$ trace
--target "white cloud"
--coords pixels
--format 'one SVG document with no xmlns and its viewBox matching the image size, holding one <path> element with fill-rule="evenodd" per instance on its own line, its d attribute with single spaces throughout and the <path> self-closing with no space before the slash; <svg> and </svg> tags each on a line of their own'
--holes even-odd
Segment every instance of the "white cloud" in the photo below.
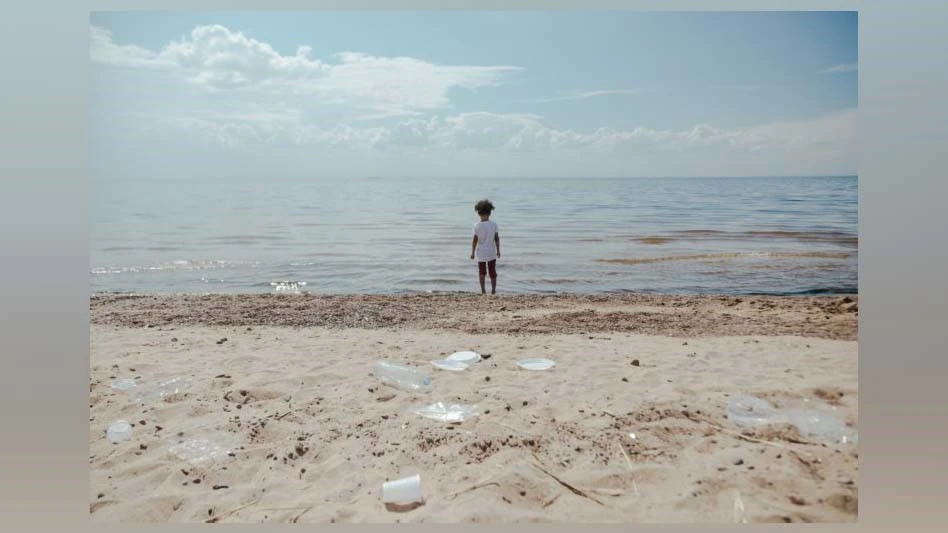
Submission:
<svg viewBox="0 0 948 533">
<path fill-rule="evenodd" d="M 97 63 L 120 68 L 157 70 L 171 82 L 168 98 L 159 102 L 165 83 L 141 85 L 154 93 L 136 100 L 130 89 L 112 90 L 122 98 L 102 98 L 117 107 L 99 117 L 97 129 L 148 152 L 151 146 L 190 152 L 196 160 L 219 161 L 254 161 L 258 165 L 280 164 L 288 167 L 376 168 L 437 172 L 503 173 L 517 168 L 521 174 L 570 174 L 669 175 L 820 172 L 850 172 L 855 170 L 856 114 L 854 109 L 808 120 L 765 124 L 743 128 L 725 128 L 707 123 L 679 129 L 607 128 L 579 131 L 550 124 L 540 116 L 530 114 L 452 111 L 451 90 L 473 90 L 502 84 L 517 67 L 438 65 L 412 57 L 379 57 L 348 51 L 321 61 L 305 45 L 285 56 L 267 44 L 221 26 L 200 26 L 184 37 L 157 50 L 115 43 L 111 32 L 92 26 L 90 56 Z M 571 93 L 541 100 L 549 102 L 644 94 L 650 89 L 605 89 Z M 388 118 L 386 122 L 367 123 L 360 119 Z M 129 113 L 128 102 L 146 112 Z M 751 90 L 740 86 L 715 89 Z M 840 65 L 827 71 L 845 72 Z"/>
<path fill-rule="evenodd" d="M 301 45 L 294 55 L 282 55 L 269 45 L 219 25 L 196 27 L 188 36 L 170 43 L 158 52 L 136 46 L 115 44 L 109 31 L 93 26 L 90 53 L 92 60 L 101 64 L 126 67 L 157 67 L 170 69 L 187 77 L 192 82 L 213 91 L 248 90 L 316 98 L 320 104 L 345 104 L 362 110 L 364 119 L 413 114 L 449 107 L 448 91 L 455 88 L 474 90 L 500 84 L 506 75 L 520 69 L 514 66 L 472 66 L 438 65 L 420 59 L 404 57 L 380 57 L 351 52 L 337 54 L 334 64 L 310 57 L 311 47 Z"/>
<path fill-rule="evenodd" d="M 745 128 L 724 128 L 703 124 L 679 130 L 639 128 L 578 131 L 553 127 L 537 116 L 520 114 L 471 113 L 427 118 L 410 117 L 386 126 L 363 127 L 319 121 L 289 108 L 271 112 L 254 109 L 245 111 L 193 113 L 179 116 L 156 112 L 127 118 L 127 122 L 110 119 L 99 126 L 130 148 L 122 150 L 175 155 L 157 165 L 180 165 L 179 173 L 194 172 L 194 166 L 229 168 L 231 172 L 272 172 L 306 175 L 380 175 L 631 176 L 851 174 L 856 172 L 856 111 L 849 110 L 805 121 L 774 123 Z M 109 162 L 121 156 L 108 149 Z M 127 172 L 144 170 L 132 165 Z"/>
<path fill-rule="evenodd" d="M 837 65 L 827 68 L 822 71 L 824 73 L 834 74 L 839 73 L 845 73 L 858 71 L 858 65 L 855 63 L 851 63 L 847 64 L 843 64 Z"/>
<path fill-rule="evenodd" d="M 602 128 L 589 132 L 553 128 L 540 117 L 528 114 L 462 113 L 455 116 L 405 119 L 390 127 L 370 127 L 356 128 L 345 124 L 326 129 L 305 120 L 302 114 L 294 111 L 233 113 L 206 113 L 185 117 L 152 116 L 152 122 L 177 126 L 229 146 L 286 141 L 300 145 L 343 145 L 357 149 L 415 149 L 445 152 L 511 153 L 545 151 L 562 153 L 579 150 L 592 150 L 599 154 L 713 153 L 719 156 L 766 151 L 770 153 L 805 153 L 809 150 L 853 151 L 856 141 L 856 111 L 852 109 L 809 120 L 771 123 L 752 127 L 726 129 L 707 124 L 698 124 L 683 130 L 659 130 L 641 127 L 630 129 Z"/>
<path fill-rule="evenodd" d="M 93 26 L 90 29 L 90 57 L 94 62 L 108 64 L 121 67 L 159 67 L 170 66 L 159 58 L 157 54 L 144 48 L 132 45 L 116 45 L 112 40 L 112 33 L 105 29 Z"/>
<path fill-rule="evenodd" d="M 576 100 L 583 100 L 596 97 L 621 95 L 630 96 L 645 94 L 653 91 L 652 89 L 641 88 L 637 89 L 625 89 L 603 90 L 597 90 L 580 92 L 576 92 L 561 96 L 537 99 L 536 102 L 541 103 Z"/>
</svg>

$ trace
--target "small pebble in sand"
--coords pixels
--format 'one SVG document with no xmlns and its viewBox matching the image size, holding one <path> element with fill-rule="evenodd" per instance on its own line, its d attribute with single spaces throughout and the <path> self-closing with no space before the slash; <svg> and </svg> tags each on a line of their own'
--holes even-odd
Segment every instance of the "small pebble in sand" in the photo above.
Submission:
<svg viewBox="0 0 948 533">
<path fill-rule="evenodd" d="M 634 359 L 631 363 L 632 366 L 636 366 L 636 367 L 640 366 L 640 362 L 638 359 Z"/>
</svg>

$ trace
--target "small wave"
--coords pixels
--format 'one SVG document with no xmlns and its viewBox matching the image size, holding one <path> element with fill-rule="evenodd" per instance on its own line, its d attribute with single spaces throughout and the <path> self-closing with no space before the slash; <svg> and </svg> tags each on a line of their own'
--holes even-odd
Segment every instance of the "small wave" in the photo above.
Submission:
<svg viewBox="0 0 948 533">
<path fill-rule="evenodd" d="M 850 257 L 850 253 L 816 252 L 747 252 L 739 253 L 696 254 L 692 255 L 670 256 L 647 258 L 601 259 L 595 261 L 602 263 L 635 265 L 640 264 L 673 261 L 706 260 L 740 259 L 745 258 L 825 258 L 844 259 Z"/>
<path fill-rule="evenodd" d="M 430 278 L 428 279 L 415 279 L 409 280 L 409 283 L 414 284 L 460 284 L 465 282 L 457 279 L 439 278 Z"/>
<path fill-rule="evenodd" d="M 183 250 L 182 246 L 172 245 L 157 245 L 155 246 L 114 246 L 101 248 L 100 251 L 105 252 L 119 252 L 138 251 L 161 252 L 175 252 Z"/>
<path fill-rule="evenodd" d="M 101 248 L 100 251 L 105 252 L 133 251 L 137 251 L 141 249 L 134 246 L 113 246 L 109 247 Z"/>
<path fill-rule="evenodd" d="M 226 244 L 245 245 L 256 244 L 264 242 L 283 241 L 287 241 L 292 240 L 288 237 L 275 235 L 226 235 L 222 236 L 212 237 L 203 240 L 206 242 L 221 244 Z"/>
<path fill-rule="evenodd" d="M 560 278 L 555 279 L 539 279 L 533 282 L 537 284 L 546 284 L 555 285 L 568 284 L 589 283 L 593 283 L 593 281 L 576 279 Z"/>
<path fill-rule="evenodd" d="M 281 292 L 300 293 L 303 287 L 307 286 L 308 283 L 304 281 L 287 281 L 270 282 L 269 285 L 277 292 Z"/>
<path fill-rule="evenodd" d="M 115 267 L 117 266 L 93 267 L 90 271 L 92 275 L 100 275 L 135 273 L 157 272 L 181 270 L 209 270 L 229 268 L 243 266 L 251 266 L 258 265 L 258 262 L 247 262 L 216 260 L 179 260 L 171 262 L 153 265 L 133 266 Z"/>
<path fill-rule="evenodd" d="M 806 271 L 838 271 L 846 268 L 846 264 L 836 263 L 820 263 L 818 264 L 806 263 L 790 265 L 785 264 L 761 263 L 746 266 L 748 269 L 756 271 L 765 270 L 778 270 L 783 272 Z"/>
<path fill-rule="evenodd" d="M 832 286 L 830 287 L 819 287 L 794 291 L 751 292 L 734 292 L 734 294 L 753 296 L 761 295 L 766 296 L 827 296 L 850 295 L 858 295 L 858 286 Z"/>
</svg>

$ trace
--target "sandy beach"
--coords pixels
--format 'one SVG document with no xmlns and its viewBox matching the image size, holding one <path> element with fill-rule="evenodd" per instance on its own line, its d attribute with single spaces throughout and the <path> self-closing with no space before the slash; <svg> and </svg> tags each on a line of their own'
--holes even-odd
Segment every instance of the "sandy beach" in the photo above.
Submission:
<svg viewBox="0 0 948 533">
<path fill-rule="evenodd" d="M 858 431 L 858 297 L 763 297 L 627 295 L 565 296 L 437 294 L 394 296 L 321 296 L 305 294 L 96 296 L 90 298 L 90 514 L 94 522 L 386 523 L 621 522 L 851 522 L 857 519 L 859 472 L 856 445 L 823 441 L 783 423 L 747 430 L 726 417 L 728 401 L 746 394 L 765 399 L 780 408 L 804 405 L 826 411 Z M 371 368 L 380 359 L 414 365 L 431 373 L 433 392 L 413 394 L 380 385 Z M 382 482 L 420 473 L 426 502 L 411 508 L 388 508 L 379 500 Z M 417 416 L 412 409 L 436 402 L 476 405 L 479 415 L 456 425 Z M 486 358 L 463 372 L 441 371 L 428 362 L 460 350 L 474 350 Z M 133 423 L 131 439 L 114 444 L 105 438 L 106 427 L 117 419 Z M 191 461 L 181 450 L 203 441 L 219 452 L 211 460 Z M 547 371 L 519 370 L 515 361 L 532 357 L 553 359 L 557 366 Z M 159 383 L 182 378 L 179 394 L 148 396 Z M 111 387 L 122 378 L 136 381 L 132 390 Z"/>
</svg>

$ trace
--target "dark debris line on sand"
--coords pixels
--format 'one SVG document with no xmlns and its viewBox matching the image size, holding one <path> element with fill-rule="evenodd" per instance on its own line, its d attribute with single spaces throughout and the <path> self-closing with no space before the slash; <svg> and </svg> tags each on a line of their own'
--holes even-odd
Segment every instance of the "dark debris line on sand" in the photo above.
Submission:
<svg viewBox="0 0 948 533">
<path fill-rule="evenodd" d="M 473 294 L 363 295 L 318 295 L 305 293 L 289 295 L 274 294 L 204 295 L 94 295 L 89 299 L 92 324 L 132 327 L 178 326 L 257 326 L 363 328 L 407 327 L 464 331 L 468 333 L 563 333 L 624 332 L 686 337 L 731 335 L 791 335 L 844 340 L 856 340 L 858 316 L 858 297 L 695 296 L 627 294 L 619 295 L 504 295 L 489 299 Z"/>
</svg>

